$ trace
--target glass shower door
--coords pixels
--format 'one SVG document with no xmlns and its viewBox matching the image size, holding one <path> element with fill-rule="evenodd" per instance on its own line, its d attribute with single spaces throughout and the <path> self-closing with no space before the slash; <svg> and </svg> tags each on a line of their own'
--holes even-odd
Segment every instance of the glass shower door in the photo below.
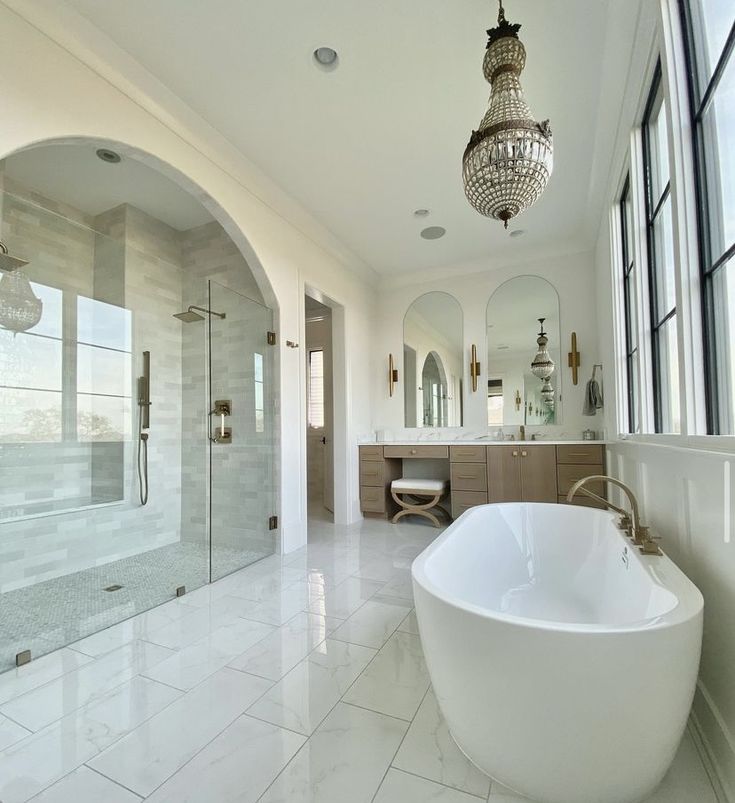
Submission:
<svg viewBox="0 0 735 803">
<path fill-rule="evenodd" d="M 274 347 L 268 344 L 268 333 L 273 327 L 272 310 L 214 281 L 209 280 L 209 308 L 214 314 L 209 315 L 209 360 L 210 540 L 210 568 L 212 581 L 274 553 L 276 548 L 275 534 L 270 528 L 270 520 L 276 513 L 276 498 L 274 482 Z"/>
</svg>

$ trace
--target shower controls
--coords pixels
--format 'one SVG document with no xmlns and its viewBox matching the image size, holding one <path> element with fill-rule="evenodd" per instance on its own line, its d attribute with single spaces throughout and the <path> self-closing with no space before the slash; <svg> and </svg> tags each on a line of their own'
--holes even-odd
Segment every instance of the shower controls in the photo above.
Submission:
<svg viewBox="0 0 735 803">
<path fill-rule="evenodd" d="M 210 440 L 214 443 L 223 445 L 232 444 L 232 429 L 225 426 L 225 418 L 231 415 L 232 408 L 232 404 L 231 400 L 216 400 L 209 416 L 210 420 L 210 433 L 211 431 L 211 420 L 212 416 L 219 416 L 221 425 L 214 430 L 214 435 L 210 435 Z"/>
<path fill-rule="evenodd" d="M 138 424 L 137 465 L 140 504 L 144 507 L 147 503 L 149 494 L 148 471 L 148 433 L 144 431 L 150 428 L 150 351 L 143 351 L 142 355 L 143 361 L 143 373 L 138 379 L 138 405 L 139 409 Z"/>
</svg>

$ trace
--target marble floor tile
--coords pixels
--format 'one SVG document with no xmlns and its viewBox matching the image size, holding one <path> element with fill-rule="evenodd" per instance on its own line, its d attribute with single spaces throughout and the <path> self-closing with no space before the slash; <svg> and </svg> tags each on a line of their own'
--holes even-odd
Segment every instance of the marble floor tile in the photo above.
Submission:
<svg viewBox="0 0 735 803">
<path fill-rule="evenodd" d="M 63 778 L 33 799 L 33 803 L 140 803 L 140 797 L 125 789 L 117 784 L 85 766 L 81 766 L 76 770 Z"/>
<path fill-rule="evenodd" d="M 404 598 L 413 601 L 413 595 L 412 578 L 410 569 L 405 569 L 400 571 L 395 572 L 393 577 L 380 588 L 378 593 L 381 595 Z"/>
<path fill-rule="evenodd" d="M 466 759 L 454 742 L 439 710 L 433 691 L 429 689 L 393 762 L 395 767 L 482 798 L 487 798 L 490 788 L 490 779 L 482 773 Z"/>
<path fill-rule="evenodd" d="M 301 661 L 337 627 L 341 624 L 342 620 L 319 616 L 301 611 L 295 617 L 229 663 L 228 666 L 275 681 L 279 680 Z"/>
<path fill-rule="evenodd" d="M 380 589 L 382 583 L 350 577 L 332 588 L 325 588 L 324 598 L 314 600 L 309 607 L 310 611 L 317 614 L 339 618 L 346 619 L 359 608 L 375 593 Z"/>
<path fill-rule="evenodd" d="M 37 733 L 33 734 L 0 753 L 0 799 L 5 803 L 23 803 L 95 756 L 145 721 L 164 709 L 181 696 L 181 692 L 161 684 L 138 677 L 116 689 L 97 703 L 78 710 Z"/>
<path fill-rule="evenodd" d="M 248 618 L 270 624 L 279 626 L 284 624 L 298 613 L 310 610 L 312 604 L 318 604 L 324 598 L 324 587 L 317 584 L 300 581 L 286 588 L 277 596 L 258 604 L 247 614 Z"/>
<path fill-rule="evenodd" d="M 436 783 L 432 781 L 391 768 L 388 772 L 374 799 L 374 803 L 477 803 L 486 800 Z"/>
<path fill-rule="evenodd" d="M 156 632 L 190 613 L 194 613 L 196 609 L 190 606 L 176 605 L 170 603 L 130 618 L 87 637 L 70 645 L 71 648 L 88 656 L 98 657 L 133 641 L 138 640 L 158 642 L 150 636 Z M 163 646 L 177 647 L 176 643 L 172 645 L 167 644 Z"/>
<path fill-rule="evenodd" d="M 339 703 L 264 794 L 260 803 L 354 803 L 370 803 L 382 781 L 392 758 L 405 733 L 407 724 L 403 721 L 345 704 Z"/>
<path fill-rule="evenodd" d="M 332 634 L 333 638 L 378 649 L 383 645 L 405 618 L 408 609 L 402 606 L 369 600 L 353 614 L 339 627 Z"/>
<path fill-rule="evenodd" d="M 147 796 L 189 761 L 206 745 L 234 721 L 240 714 L 269 688 L 270 682 L 229 669 L 223 669 L 183 696 L 90 761 L 88 766 L 142 796 Z"/>
<path fill-rule="evenodd" d="M 227 605 L 228 597 L 221 597 L 207 605 L 196 608 L 190 606 L 188 611 L 184 616 L 169 622 L 154 630 L 149 636 L 149 641 L 173 649 L 181 649 L 213 632 L 220 627 L 241 618 L 240 614 Z M 239 600 L 247 606 L 253 605 L 245 601 Z"/>
<path fill-rule="evenodd" d="M 255 803 L 270 784 L 306 741 L 305 737 L 248 716 L 242 715 L 161 786 L 147 799 L 148 803 Z"/>
<path fill-rule="evenodd" d="M 135 641 L 107 654 L 98 660 L 87 664 L 17 698 L 2 706 L 1 712 L 26 728 L 36 731 L 77 709 L 94 702 L 113 689 L 150 667 L 154 666 L 172 655 L 172 651 L 164 647 L 141 641 Z"/>
<path fill-rule="evenodd" d="M 31 731 L 23 727 L 4 716 L 0 715 L 0 751 L 19 741 L 26 736 L 30 735 Z"/>
<path fill-rule="evenodd" d="M 417 620 L 415 609 L 413 609 L 401 623 L 398 628 L 399 631 L 411 633 L 415 635 L 419 635 L 418 621 Z"/>
<path fill-rule="evenodd" d="M 223 625 L 202 638 L 178 651 L 143 674 L 151 678 L 183 690 L 191 689 L 203 680 L 225 666 L 236 657 L 273 632 L 273 627 L 262 623 L 244 619 L 237 619 L 231 623 Z"/>
<path fill-rule="evenodd" d="M 717 803 L 717 798 L 693 740 L 690 733 L 686 731 L 672 766 L 659 787 L 644 803 L 691 803 L 695 801 L 699 803 Z"/>
<path fill-rule="evenodd" d="M 0 673 L 0 706 L 12 699 L 20 696 L 88 663 L 92 661 L 91 657 L 67 648 L 63 648 L 39 658 L 24 666 Z"/>
<path fill-rule="evenodd" d="M 414 716 L 430 684 L 429 674 L 424 659 L 419 637 L 409 633 L 395 632 L 384 645 L 369 665 L 354 682 L 343 698 L 345 702 L 352 703 L 385 714 L 410 721 Z"/>
<path fill-rule="evenodd" d="M 308 735 L 312 733 L 374 656 L 374 650 L 360 646 L 327 639 L 277 683 L 255 704 L 247 711 L 252 715 L 277 725 Z"/>
</svg>

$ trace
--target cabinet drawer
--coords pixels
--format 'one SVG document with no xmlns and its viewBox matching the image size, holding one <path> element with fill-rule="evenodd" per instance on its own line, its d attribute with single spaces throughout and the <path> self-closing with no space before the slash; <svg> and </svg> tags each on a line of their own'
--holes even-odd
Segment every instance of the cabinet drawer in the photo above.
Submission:
<svg viewBox="0 0 735 803">
<path fill-rule="evenodd" d="M 485 463 L 452 463 L 450 471 L 451 483 L 452 492 L 457 491 L 471 491 L 487 493 L 487 468 Z"/>
<path fill-rule="evenodd" d="M 361 510 L 365 512 L 384 513 L 386 510 L 386 492 L 384 487 L 373 487 L 361 486 L 360 492 Z"/>
<path fill-rule="evenodd" d="M 361 486 L 377 486 L 384 487 L 386 483 L 385 480 L 385 465 L 384 461 L 378 462 L 373 462 L 360 460 L 360 482 Z"/>
<path fill-rule="evenodd" d="M 452 517 L 455 519 L 467 510 L 475 506 L 486 504 L 488 500 L 486 492 L 458 491 L 453 491 L 451 495 L 452 507 Z"/>
<path fill-rule="evenodd" d="M 602 465 L 557 465 L 558 493 L 561 496 L 565 496 L 574 484 L 578 481 L 588 476 L 603 473 Z M 594 493 L 603 496 L 606 488 L 605 484 L 602 481 L 590 483 L 586 487 Z"/>
<path fill-rule="evenodd" d="M 455 462 L 486 463 L 486 446 L 466 446 L 450 446 L 450 461 Z"/>
<path fill-rule="evenodd" d="M 419 458 L 446 459 L 449 455 L 449 450 L 448 446 L 425 445 L 403 446 L 383 446 L 384 458 L 400 458 L 404 459 Z"/>
<path fill-rule="evenodd" d="M 559 496 L 558 500 L 560 504 L 570 504 L 579 506 L 583 506 L 595 508 L 606 509 L 604 504 L 580 494 L 576 496 L 571 502 L 567 502 L 566 496 Z"/>
<path fill-rule="evenodd" d="M 383 446 L 375 445 L 371 445 L 369 446 L 359 446 L 359 455 L 361 461 L 383 461 Z"/>
<path fill-rule="evenodd" d="M 577 464 L 602 465 L 604 461 L 603 454 L 603 445 L 571 445 L 569 446 L 557 446 L 557 462 L 560 464 Z"/>
</svg>

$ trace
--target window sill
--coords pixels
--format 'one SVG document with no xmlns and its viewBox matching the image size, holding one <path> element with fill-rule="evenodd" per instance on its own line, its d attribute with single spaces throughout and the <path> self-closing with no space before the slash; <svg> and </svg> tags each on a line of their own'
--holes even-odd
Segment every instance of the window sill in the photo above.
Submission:
<svg viewBox="0 0 735 803">
<path fill-rule="evenodd" d="M 735 454 L 735 436 L 718 436 L 659 434 L 637 434 L 621 433 L 609 444 L 626 443 L 687 451 L 709 452 L 719 454 Z"/>
</svg>

